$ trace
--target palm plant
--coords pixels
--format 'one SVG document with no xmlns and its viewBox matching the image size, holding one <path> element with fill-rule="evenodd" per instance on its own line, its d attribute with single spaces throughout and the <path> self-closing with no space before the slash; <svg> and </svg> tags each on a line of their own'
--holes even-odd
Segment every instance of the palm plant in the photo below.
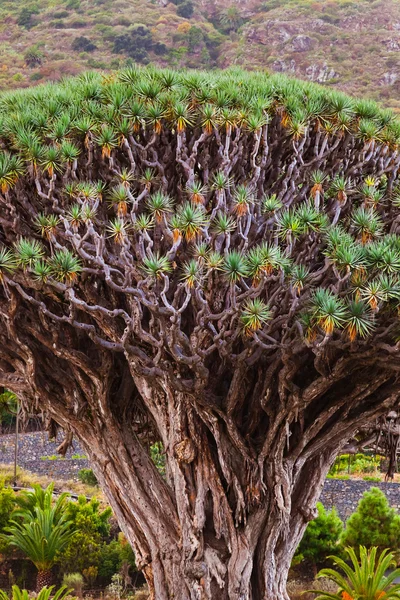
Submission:
<svg viewBox="0 0 400 600">
<path fill-rule="evenodd" d="M 56 521 L 54 508 L 43 508 L 36 507 L 33 515 L 29 512 L 25 513 L 19 511 L 18 516 L 20 520 L 11 520 L 11 526 L 5 528 L 6 533 L 3 537 L 8 543 L 22 551 L 34 564 L 38 571 L 36 591 L 50 584 L 52 579 L 51 569 L 55 562 L 57 554 L 64 549 L 74 534 L 70 523 L 64 515 Z"/>
<path fill-rule="evenodd" d="M 9 527 L 5 528 L 5 533 L 2 537 L 11 545 L 22 551 L 34 564 L 38 570 L 37 587 L 38 592 L 45 586 L 50 585 L 52 578 L 51 569 L 59 552 L 63 550 L 69 542 L 74 533 L 71 527 L 71 522 L 67 520 L 66 505 L 67 494 L 62 494 L 54 504 L 52 500 L 53 486 L 51 485 L 43 491 L 37 484 L 32 492 L 24 492 L 17 499 L 20 508 L 13 513 L 13 518 Z"/>
<path fill-rule="evenodd" d="M 68 493 L 64 492 L 58 495 L 56 499 L 54 499 L 54 483 L 50 483 L 46 489 L 37 484 L 32 485 L 33 490 L 25 490 L 17 496 L 16 501 L 19 508 L 24 514 L 30 512 L 34 517 L 35 509 L 39 507 L 42 510 L 54 508 L 54 521 L 58 523 L 58 519 L 62 517 L 67 505 Z"/>
<path fill-rule="evenodd" d="M 53 594 L 54 586 L 48 587 L 46 586 L 41 588 L 38 592 L 36 596 L 36 600 L 50 600 L 50 598 L 53 600 L 65 600 L 70 596 L 70 590 L 65 586 L 63 586 L 54 593 Z M 11 600 L 30 600 L 30 593 L 25 589 L 21 590 L 17 585 L 13 585 L 11 592 Z M 0 590 L 0 600 L 10 600 L 9 596 L 4 590 Z"/>
<path fill-rule="evenodd" d="M 359 551 L 360 559 L 353 548 L 345 548 L 350 560 L 350 565 L 338 556 L 330 556 L 337 569 L 327 568 L 319 572 L 318 577 L 326 577 L 339 587 L 336 593 L 321 592 L 315 591 L 318 595 L 315 600 L 391 600 L 400 599 L 400 584 L 394 582 L 400 577 L 400 569 L 392 569 L 396 564 L 393 554 L 385 549 L 377 558 L 377 548 L 373 547 L 369 550 L 362 546 Z"/>
</svg>

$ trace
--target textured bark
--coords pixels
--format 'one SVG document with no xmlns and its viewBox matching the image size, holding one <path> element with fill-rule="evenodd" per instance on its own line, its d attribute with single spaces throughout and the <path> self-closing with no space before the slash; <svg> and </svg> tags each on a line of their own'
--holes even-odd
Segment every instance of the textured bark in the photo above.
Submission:
<svg viewBox="0 0 400 600">
<path fill-rule="evenodd" d="M 51 570 L 40 570 L 42 571 L 38 571 L 37 577 L 36 588 L 36 593 L 39 593 L 43 587 L 48 587 L 52 585 L 53 580 L 53 576 Z"/>
</svg>

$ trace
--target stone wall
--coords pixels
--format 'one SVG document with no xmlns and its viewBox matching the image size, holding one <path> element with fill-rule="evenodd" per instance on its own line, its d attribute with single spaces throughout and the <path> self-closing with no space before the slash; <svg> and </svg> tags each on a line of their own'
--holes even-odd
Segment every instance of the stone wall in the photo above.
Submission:
<svg viewBox="0 0 400 600">
<path fill-rule="evenodd" d="M 78 442 L 74 440 L 72 447 L 68 451 L 65 458 L 60 457 L 56 452 L 57 447 L 60 443 L 62 439 L 61 433 L 57 440 L 49 441 L 47 434 L 42 432 L 35 432 L 33 433 L 20 434 L 18 448 L 18 459 L 17 463 L 19 467 L 40 475 L 45 475 L 57 479 L 77 479 L 77 474 L 79 470 L 90 466 Z M 14 460 L 15 444 L 15 438 L 14 434 L 0 435 L 0 463 L 13 464 Z"/>
<path fill-rule="evenodd" d="M 49 441 L 46 433 L 40 432 L 20 434 L 19 440 L 18 459 L 18 466 L 37 474 L 43 474 L 56 479 L 77 479 L 77 474 L 80 469 L 90 467 L 88 460 L 84 457 L 84 453 L 78 442 L 74 439 L 73 446 L 68 451 L 64 460 L 56 455 L 56 449 L 62 439 L 61 432 L 57 441 Z M 341 518 L 345 521 L 355 509 L 363 493 L 374 486 L 378 487 L 387 495 L 390 505 L 400 510 L 400 484 L 396 483 L 374 482 L 359 480 L 349 480 L 327 479 L 324 486 L 320 500 L 326 508 L 330 509 L 335 506 Z M 15 436 L 12 434 L 0 436 L 0 463 L 12 464 L 14 460 Z"/>
<path fill-rule="evenodd" d="M 344 521 L 354 512 L 360 499 L 365 491 L 367 491 L 372 487 L 379 487 L 385 494 L 391 506 L 400 510 L 400 483 L 373 482 L 353 479 L 351 480 L 327 479 L 324 486 L 320 499 L 323 505 L 329 509 L 335 506 L 339 515 Z"/>
</svg>

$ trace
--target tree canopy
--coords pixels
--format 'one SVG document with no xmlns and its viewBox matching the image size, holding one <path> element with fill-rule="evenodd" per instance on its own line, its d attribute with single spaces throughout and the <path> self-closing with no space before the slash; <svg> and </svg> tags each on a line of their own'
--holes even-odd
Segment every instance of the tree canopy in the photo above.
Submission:
<svg viewBox="0 0 400 600">
<path fill-rule="evenodd" d="M 0 383 L 21 395 L 22 404 L 46 409 L 54 421 L 81 438 L 149 582 L 158 600 L 174 593 L 176 598 L 211 597 L 217 586 L 230 600 L 246 597 L 284 598 L 285 573 L 306 524 L 312 516 L 322 480 L 339 448 L 365 424 L 395 404 L 399 390 L 400 188 L 398 183 L 400 124 L 392 113 L 367 100 L 356 100 L 314 85 L 264 73 L 246 73 L 238 69 L 212 73 L 134 68 L 106 76 L 90 73 L 68 81 L 0 95 Z M 150 444 L 162 441 L 166 459 L 165 478 L 158 473 L 150 458 Z"/>
</svg>

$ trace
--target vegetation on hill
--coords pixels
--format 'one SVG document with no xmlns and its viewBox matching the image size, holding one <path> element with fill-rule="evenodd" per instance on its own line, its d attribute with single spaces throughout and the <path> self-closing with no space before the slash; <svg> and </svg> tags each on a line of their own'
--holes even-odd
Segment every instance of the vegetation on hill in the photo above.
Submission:
<svg viewBox="0 0 400 600">
<path fill-rule="evenodd" d="M 333 0 L 320 2 L 316 0 L 249 0 L 245 2 L 200 0 L 175 0 L 171 2 L 150 0 L 31 0 L 22 4 L 12 0 L 5 0 L 0 6 L 0 89 L 32 85 L 33 83 L 75 74 L 88 69 L 110 69 L 125 66 L 133 61 L 142 64 L 152 63 L 165 67 L 192 67 L 209 69 L 238 64 L 250 69 L 259 68 L 285 72 L 354 93 L 361 93 L 398 108 L 400 49 L 400 4 L 395 0 Z"/>
</svg>

